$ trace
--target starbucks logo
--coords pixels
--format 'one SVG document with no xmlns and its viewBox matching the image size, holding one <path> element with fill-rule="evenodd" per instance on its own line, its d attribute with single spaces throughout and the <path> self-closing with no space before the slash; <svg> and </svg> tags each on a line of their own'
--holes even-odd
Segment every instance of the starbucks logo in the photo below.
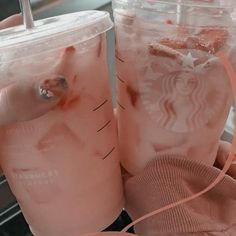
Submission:
<svg viewBox="0 0 236 236">
<path fill-rule="evenodd" d="M 223 97 L 225 97 L 224 90 L 217 80 L 222 78 L 215 78 L 214 69 L 219 64 L 217 59 L 212 56 L 201 55 L 197 57 L 188 52 L 185 54 L 162 45 L 160 45 L 160 50 L 168 50 L 169 53 L 174 53 L 174 57 L 165 57 L 148 55 L 142 62 L 144 66 L 140 68 L 139 74 L 142 75 L 142 79 L 139 79 L 139 87 L 143 104 L 147 112 L 156 123 L 157 125 L 170 131 L 183 133 L 193 131 L 204 126 L 212 120 L 216 118 L 224 105 Z"/>
</svg>

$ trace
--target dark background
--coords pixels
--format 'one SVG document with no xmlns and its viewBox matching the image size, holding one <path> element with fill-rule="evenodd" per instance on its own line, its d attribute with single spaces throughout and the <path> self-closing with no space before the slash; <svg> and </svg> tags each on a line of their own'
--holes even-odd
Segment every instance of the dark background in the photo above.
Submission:
<svg viewBox="0 0 236 236">
<path fill-rule="evenodd" d="M 19 13 L 19 1 L 17 0 L 0 0 L 0 20 L 2 20 L 8 16 L 12 15 L 13 14 Z"/>
</svg>

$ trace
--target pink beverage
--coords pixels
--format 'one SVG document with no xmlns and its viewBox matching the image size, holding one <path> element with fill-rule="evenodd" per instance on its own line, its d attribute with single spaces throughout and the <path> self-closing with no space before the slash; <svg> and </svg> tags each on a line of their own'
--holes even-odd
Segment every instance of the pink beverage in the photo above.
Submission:
<svg viewBox="0 0 236 236">
<path fill-rule="evenodd" d="M 152 160 L 161 155 L 167 155 L 186 156 L 186 158 L 201 162 L 207 165 L 212 165 L 215 161 L 219 140 L 223 131 L 232 102 L 230 83 L 223 67 L 216 56 L 221 51 L 229 56 L 232 63 L 236 68 L 235 40 L 236 25 L 235 16 L 235 3 L 213 0 L 209 1 L 191 0 L 176 1 L 140 0 L 135 1 L 129 0 L 114 0 L 113 4 L 116 29 L 116 53 L 118 96 L 118 118 L 119 140 L 122 163 L 126 170 L 132 174 L 138 173 Z"/>
<path fill-rule="evenodd" d="M 122 210 L 123 204 L 122 184 L 117 149 L 117 132 L 112 107 L 112 100 L 109 87 L 106 54 L 106 31 L 113 27 L 108 13 L 96 11 L 85 11 L 37 21 L 34 28 L 28 32 L 21 26 L 1 31 L 0 60 L 1 88 L 17 81 L 41 80 L 64 77 L 68 83 L 69 91 L 67 97 L 59 104 L 57 108 L 42 117 L 28 122 L 16 123 L 0 129 L 3 137 L 1 143 L 1 162 L 4 172 L 26 218 L 35 236 L 77 236 L 84 233 L 101 231 L 114 222 Z"/>
</svg>

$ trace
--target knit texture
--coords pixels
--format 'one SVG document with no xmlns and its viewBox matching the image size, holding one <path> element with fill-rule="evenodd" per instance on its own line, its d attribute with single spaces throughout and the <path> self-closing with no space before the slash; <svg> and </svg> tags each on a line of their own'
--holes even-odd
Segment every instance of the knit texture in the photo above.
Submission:
<svg viewBox="0 0 236 236">
<path fill-rule="evenodd" d="M 125 183 L 126 207 L 128 212 L 134 220 L 150 212 L 162 207 L 190 196 L 204 189 L 218 177 L 220 170 L 214 167 L 204 165 L 195 161 L 190 161 L 183 157 L 174 155 L 165 155 L 157 158 L 148 164 L 144 170 L 135 176 L 128 179 Z M 236 181 L 227 175 L 221 183 L 212 190 L 200 197 L 188 203 L 179 206 L 152 217 L 140 223 L 135 226 L 136 233 L 141 236 L 210 236 L 217 236 L 221 235 L 236 236 Z"/>
<path fill-rule="evenodd" d="M 88 234 L 84 235 L 79 235 L 82 236 L 136 236 L 133 234 L 121 232 L 99 232 L 97 233 Z"/>
</svg>

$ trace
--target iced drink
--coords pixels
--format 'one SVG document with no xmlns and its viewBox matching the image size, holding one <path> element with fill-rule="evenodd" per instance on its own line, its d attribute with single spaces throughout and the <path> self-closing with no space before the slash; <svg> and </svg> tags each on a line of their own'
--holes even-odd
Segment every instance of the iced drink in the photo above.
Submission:
<svg viewBox="0 0 236 236">
<path fill-rule="evenodd" d="M 0 89 L 16 81 L 42 80 L 54 78 L 65 78 L 68 84 L 68 92 L 66 96 L 54 110 L 39 118 L 28 122 L 15 123 L 1 129 L 1 164 L 11 187 L 30 226 L 35 236 L 77 236 L 84 233 L 101 231 L 111 224 L 119 215 L 123 206 L 122 184 L 117 149 L 117 131 L 112 109 L 112 100 L 109 87 L 106 57 L 106 32 L 112 25 L 108 12 L 88 11 L 41 20 L 36 22 L 33 30 L 25 31 L 23 26 L 4 30 L 0 32 L 0 72 L 1 76 Z"/>
<path fill-rule="evenodd" d="M 181 156 L 210 165 L 214 163 L 218 147 L 219 140 L 224 128 L 232 102 L 231 89 L 226 73 L 216 56 L 218 52 L 222 51 L 229 56 L 232 63 L 236 67 L 234 50 L 235 44 L 235 5 L 231 4 L 225 5 L 223 1 L 141 1 L 114 0 L 113 3 L 116 28 L 116 54 L 118 97 L 118 123 L 120 151 L 123 165 L 132 175 L 141 171 L 148 162 L 163 154 Z"/>
</svg>

